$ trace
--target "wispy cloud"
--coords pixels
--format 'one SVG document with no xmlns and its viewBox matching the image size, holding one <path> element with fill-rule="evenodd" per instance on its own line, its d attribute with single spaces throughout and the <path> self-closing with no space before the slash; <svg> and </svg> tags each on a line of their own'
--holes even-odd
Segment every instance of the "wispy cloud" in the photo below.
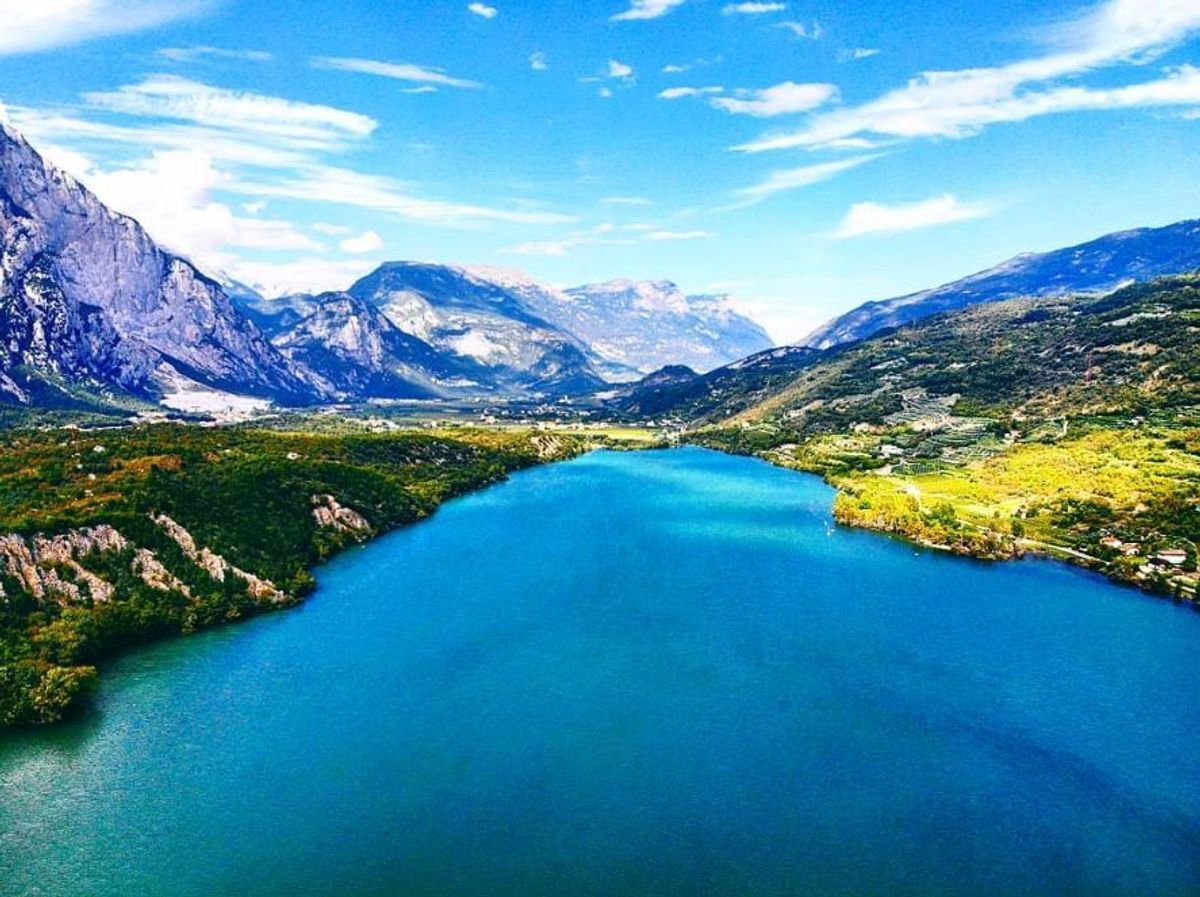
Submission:
<svg viewBox="0 0 1200 897">
<path fill-rule="evenodd" d="M 682 87 L 668 88 L 661 91 L 657 94 L 657 98 L 669 101 L 693 97 L 697 97 L 720 94 L 724 92 L 724 88 L 719 86 L 707 86 L 705 87 Z"/>
<path fill-rule="evenodd" d="M 476 15 L 486 19 L 491 19 L 497 16 L 499 11 L 496 7 L 488 5 L 482 2 L 472 2 L 467 7 L 468 11 Z"/>
<path fill-rule="evenodd" d="M 710 238 L 714 235 L 710 231 L 700 230 L 679 231 L 669 230 L 659 230 L 646 233 L 644 239 L 651 241 L 687 241 Z"/>
<path fill-rule="evenodd" d="M 838 52 L 838 62 L 846 62 L 866 59 L 878 55 L 881 51 L 876 48 L 847 48 Z"/>
<path fill-rule="evenodd" d="M 329 106 L 300 102 L 249 92 L 230 90 L 175 76 L 156 75 L 109 92 L 95 91 L 84 94 L 85 100 L 91 107 L 137 116 L 179 120 L 232 131 L 265 135 L 294 141 L 299 144 L 334 147 L 349 139 L 367 137 L 377 128 L 377 122 L 369 116 Z"/>
<path fill-rule="evenodd" d="M 405 185 L 390 178 L 327 165 L 312 165 L 277 179 L 240 180 L 227 186 L 227 190 L 257 197 L 302 200 L 381 211 L 411 220 L 446 226 L 472 227 L 491 222 L 534 225 L 572 223 L 574 217 L 554 212 L 520 209 L 508 209 L 416 197 Z"/>
<path fill-rule="evenodd" d="M 776 23 L 775 27 L 789 33 L 797 39 L 819 40 L 824 36 L 824 31 L 821 25 L 815 21 L 809 24 L 794 20 Z"/>
<path fill-rule="evenodd" d="M 775 2 L 740 2 L 736 3 L 730 3 L 723 7 L 722 11 L 723 15 L 760 15 L 785 11 L 788 7 L 787 3 Z"/>
<path fill-rule="evenodd" d="M 994 207 L 980 203 L 964 203 L 952 195 L 948 194 L 909 204 L 888 205 L 871 202 L 864 202 L 853 205 L 831 236 L 836 239 L 846 239 L 873 234 L 888 234 L 918 230 L 986 217 L 994 212 Z"/>
<path fill-rule="evenodd" d="M 544 71 L 548 70 L 548 58 L 546 52 L 536 51 L 529 56 L 529 65 L 532 70 L 537 71 Z"/>
<path fill-rule="evenodd" d="M 764 89 L 738 89 L 728 90 L 722 86 L 684 87 L 667 88 L 657 93 L 657 98 L 670 101 L 688 98 L 704 98 L 712 107 L 734 114 L 767 117 L 807 112 L 826 104 L 838 95 L 838 88 L 834 84 L 784 82 Z"/>
<path fill-rule="evenodd" d="M 742 208 L 755 205 L 777 194 L 810 186 L 833 178 L 840 174 L 880 158 L 880 154 L 860 156 L 834 161 L 774 171 L 765 179 L 759 183 L 735 191 L 736 203 L 729 208 Z"/>
<path fill-rule="evenodd" d="M 428 67 L 407 63 L 398 63 L 358 58 L 328 57 L 317 57 L 312 60 L 314 67 L 373 75 L 403 81 L 457 88 L 478 88 L 482 86 L 479 82 L 450 76 L 441 69 Z"/>
<path fill-rule="evenodd" d="M 156 51 L 156 56 L 175 62 L 190 63 L 208 60 L 225 60 L 255 62 L 270 62 L 273 58 L 273 54 L 265 51 L 228 49 L 211 46 L 194 46 L 190 47 L 172 47 L 162 48 Z"/>
<path fill-rule="evenodd" d="M 657 19 L 667 14 L 676 8 L 684 4 L 687 0 L 631 0 L 630 8 L 624 12 L 610 16 L 610 21 L 628 21 Z"/>
<path fill-rule="evenodd" d="M 201 13 L 212 5 L 208 0 L 33 0 L 6 4 L 3 13 L 3 27 L 0 31 L 0 56 L 40 51 L 97 38 L 145 30 Z"/>
<path fill-rule="evenodd" d="M 810 111 L 825 104 L 839 94 L 836 85 L 825 83 L 797 83 L 788 81 L 761 90 L 738 90 L 733 97 L 719 97 L 709 101 L 714 107 L 735 114 L 741 114 L 759 117 L 769 117 Z"/>
<path fill-rule="evenodd" d="M 546 225 L 574 223 L 572 216 L 522 204 L 508 207 L 422 196 L 420 187 L 386 177 L 362 173 L 330 163 L 329 157 L 366 143 L 378 125 L 371 117 L 343 109 L 214 86 L 182 78 L 156 75 L 118 89 L 85 93 L 82 105 L 61 110 L 11 109 L 15 124 L 115 207 L 143 221 L 161 241 L 207 265 L 231 269 L 239 260 L 238 249 L 278 252 L 322 252 L 326 248 L 284 222 L 258 219 L 268 200 L 285 199 L 293 202 L 347 207 L 444 227 L 482 227 L 494 225 Z"/>
<path fill-rule="evenodd" d="M 798 131 L 768 135 L 738 148 L 752 152 L 800 147 L 818 147 L 849 139 L 900 138 L 961 138 L 975 135 L 990 125 L 1067 112 L 1200 104 L 1200 69 L 1183 64 L 1154 80 L 1120 87 L 1088 87 L 1078 84 L 1079 77 L 1112 65 L 1140 66 L 1200 31 L 1200 5 L 1192 0 L 1109 0 L 1051 29 L 1045 37 L 1050 52 L 1001 66 L 922 73 L 904 85 L 862 105 L 837 109 L 818 115 Z"/>
<path fill-rule="evenodd" d="M 607 65 L 607 77 L 611 79 L 624 80 L 632 80 L 634 77 L 634 71 L 631 65 L 613 59 L 609 59 Z"/>
<path fill-rule="evenodd" d="M 629 246 L 647 242 L 691 241 L 713 237 L 711 232 L 703 230 L 675 231 L 644 223 L 618 225 L 611 223 L 605 223 L 583 230 L 577 230 L 560 239 L 522 243 L 501 251 L 507 254 L 563 257 L 571 254 L 572 250 L 587 246 Z"/>
<path fill-rule="evenodd" d="M 603 204 L 617 206 L 649 206 L 653 204 L 651 200 L 637 196 L 613 196 L 600 199 Z"/>
</svg>

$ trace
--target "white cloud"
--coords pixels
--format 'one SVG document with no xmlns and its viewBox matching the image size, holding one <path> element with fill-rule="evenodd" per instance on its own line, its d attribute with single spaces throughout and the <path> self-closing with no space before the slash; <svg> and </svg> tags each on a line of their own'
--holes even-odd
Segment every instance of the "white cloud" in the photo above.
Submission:
<svg viewBox="0 0 1200 897">
<path fill-rule="evenodd" d="M 657 96 L 657 98 L 670 101 L 685 98 L 719 94 L 724 91 L 724 87 L 714 86 L 706 87 L 684 87 L 668 88 L 661 91 Z"/>
<path fill-rule="evenodd" d="M 399 93 L 413 95 L 423 95 L 437 93 L 439 92 L 438 88 L 431 85 L 421 85 L 415 87 L 399 89 Z"/>
<path fill-rule="evenodd" d="M 825 112 L 795 132 L 771 135 L 738 148 L 748 151 L 825 146 L 835 141 L 859 138 L 961 138 L 971 136 L 994 124 L 1074 111 L 1200 104 L 1200 78 L 1194 66 L 1182 66 L 1155 80 L 1114 88 L 1088 88 L 1070 80 L 1114 64 L 1141 65 L 1200 31 L 1200 5 L 1194 0 L 1108 0 L 1047 32 L 1048 53 L 1001 66 L 923 73 L 902 86 L 864 104 Z"/>
<path fill-rule="evenodd" d="M 741 208 L 757 204 L 779 193 L 810 186 L 830 179 L 840 174 L 877 159 L 881 156 L 875 154 L 775 171 L 760 183 L 735 191 L 736 202 L 733 208 Z"/>
<path fill-rule="evenodd" d="M 819 23 L 814 21 L 809 25 L 799 21 L 784 21 L 776 24 L 775 27 L 788 32 L 798 39 L 820 40 L 824 34 L 823 28 Z"/>
<path fill-rule="evenodd" d="M 467 7 L 468 11 L 476 15 L 489 20 L 497 16 L 499 11 L 496 7 L 490 6 L 481 2 L 472 2 Z"/>
<path fill-rule="evenodd" d="M 299 102 L 254 93 L 233 91 L 174 76 L 156 75 L 111 92 L 90 92 L 83 97 L 90 106 L 113 112 L 186 121 L 227 130 L 286 139 L 309 145 L 336 146 L 348 139 L 368 136 L 375 130 L 378 122 L 368 116 L 332 107 Z"/>
<path fill-rule="evenodd" d="M 723 15 L 759 15 L 784 11 L 789 7 L 786 3 L 775 2 L 740 2 L 727 4 L 722 10 Z"/>
<path fill-rule="evenodd" d="M 109 206 L 138 220 L 160 242 L 174 250 L 196 258 L 199 263 L 222 267 L 230 261 L 229 249 L 234 248 L 280 251 L 318 251 L 321 246 L 285 221 L 240 217 L 227 205 L 213 200 L 212 192 L 224 186 L 228 177 L 217 169 L 208 155 L 198 151 L 159 151 L 132 167 L 103 170 L 90 168 L 77 174 L 81 180 Z"/>
<path fill-rule="evenodd" d="M 838 56 L 838 62 L 844 62 L 866 59 L 878 55 L 881 51 L 876 48 L 850 48 L 839 51 Z"/>
<path fill-rule="evenodd" d="M 234 50 L 210 46 L 193 46 L 191 47 L 174 47 L 162 48 L 155 52 L 157 56 L 176 62 L 189 63 L 212 59 L 218 59 L 253 62 L 268 62 L 273 59 L 273 55 L 267 51 L 247 50 Z"/>
<path fill-rule="evenodd" d="M 242 203 L 241 206 L 242 210 L 248 214 L 253 215 L 260 215 L 266 208 L 268 204 L 264 201 Z"/>
<path fill-rule="evenodd" d="M 653 204 L 651 200 L 636 196 L 614 196 L 601 199 L 601 202 L 608 205 L 623 206 L 648 206 Z"/>
<path fill-rule="evenodd" d="M 953 196 L 949 194 L 910 204 L 888 205 L 870 202 L 864 202 L 853 205 L 831 236 L 836 239 L 846 239 L 871 234 L 886 234 L 916 230 L 985 217 L 991 214 L 993 210 L 991 206 L 975 203 L 963 203 Z"/>
<path fill-rule="evenodd" d="M 450 76 L 440 69 L 405 63 L 396 63 L 358 58 L 326 57 L 317 57 L 312 60 L 314 67 L 367 74 L 404 81 L 458 88 L 478 88 L 482 86 L 479 82 Z"/>
<path fill-rule="evenodd" d="M 630 0 L 630 8 L 624 12 L 611 16 L 610 21 L 623 21 L 648 20 L 660 18 L 686 2 L 686 0 Z"/>
<path fill-rule="evenodd" d="M 5 4 L 3 11 L 3 27 L 0 31 L 0 56 L 40 51 L 102 37 L 144 30 L 198 14 L 211 5 L 207 0 L 32 0 Z"/>
<path fill-rule="evenodd" d="M 376 251 L 383 247 L 383 241 L 379 234 L 372 230 L 368 230 L 359 236 L 345 239 L 339 242 L 339 248 L 344 252 L 354 254 L 361 254 Z"/>
<path fill-rule="evenodd" d="M 825 83 L 797 83 L 788 81 L 760 90 L 737 90 L 734 97 L 722 97 L 713 99 L 709 102 L 715 107 L 734 114 L 743 114 L 758 117 L 768 117 L 810 111 L 828 102 L 839 94 L 836 85 Z"/>
<path fill-rule="evenodd" d="M 644 239 L 651 241 L 686 241 L 709 238 L 713 236 L 711 232 L 703 230 L 680 231 L 664 230 L 656 230 L 646 234 Z"/>
<path fill-rule="evenodd" d="M 536 51 L 530 55 L 529 60 L 530 68 L 535 71 L 546 71 L 548 68 L 548 61 L 547 54 L 540 51 Z"/>
<path fill-rule="evenodd" d="M 610 59 L 607 64 L 607 77 L 611 79 L 624 80 L 631 80 L 634 76 L 634 71 L 631 66 L 618 60 Z"/>
</svg>

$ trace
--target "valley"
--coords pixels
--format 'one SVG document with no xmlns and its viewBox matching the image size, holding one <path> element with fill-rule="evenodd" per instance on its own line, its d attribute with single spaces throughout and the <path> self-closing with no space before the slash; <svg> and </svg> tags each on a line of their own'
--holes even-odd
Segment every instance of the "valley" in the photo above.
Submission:
<svg viewBox="0 0 1200 897">
<path fill-rule="evenodd" d="M 506 269 L 388 261 L 341 291 L 271 297 L 163 251 L 134 220 L 115 214 L 5 125 L 0 126 L 0 439 L 0 726 L 52 722 L 87 704 L 99 662 L 131 644 L 222 624 L 297 603 L 312 586 L 310 569 L 337 550 L 427 516 L 442 502 L 529 466 L 566 459 L 598 447 L 637 449 L 694 444 L 820 475 L 837 488 L 830 519 L 949 552 L 994 560 L 1044 553 L 1155 592 L 1196 602 L 1200 491 L 1200 275 L 1200 226 L 1193 222 L 1116 234 L 1058 252 L 1024 256 L 935 290 L 866 305 L 824 326 L 799 345 L 778 346 L 725 295 L 687 295 L 672 282 L 620 280 L 562 289 Z"/>
</svg>

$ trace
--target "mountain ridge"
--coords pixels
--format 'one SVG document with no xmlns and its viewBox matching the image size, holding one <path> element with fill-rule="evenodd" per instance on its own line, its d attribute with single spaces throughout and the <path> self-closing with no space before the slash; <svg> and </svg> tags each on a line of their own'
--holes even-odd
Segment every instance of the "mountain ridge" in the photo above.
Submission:
<svg viewBox="0 0 1200 897">
<path fill-rule="evenodd" d="M 933 314 L 1021 296 L 1046 296 L 1109 292 L 1133 282 L 1200 269 L 1200 219 L 1188 219 L 1160 227 L 1142 227 L 1113 232 L 1076 245 L 1040 253 L 1022 253 L 992 267 L 936 287 L 889 299 L 867 302 L 827 322 L 804 338 L 799 344 L 822 349 L 871 336 L 881 330 L 910 323 Z"/>
</svg>

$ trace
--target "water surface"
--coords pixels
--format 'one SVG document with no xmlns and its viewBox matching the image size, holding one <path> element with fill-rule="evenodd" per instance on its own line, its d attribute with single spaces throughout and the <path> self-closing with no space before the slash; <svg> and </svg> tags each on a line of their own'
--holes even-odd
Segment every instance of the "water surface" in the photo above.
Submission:
<svg viewBox="0 0 1200 897">
<path fill-rule="evenodd" d="M 302 608 L 134 653 L 106 669 L 96 714 L 74 725 L 0 741 L 0 895 L 120 896 L 443 895 L 1194 895 L 1200 892 L 1200 704 L 1193 681 L 1200 664 L 1200 615 L 1048 561 L 989 565 L 927 553 L 874 534 L 830 528 L 831 491 L 819 481 L 748 460 L 688 449 L 634 454 L 603 453 L 517 475 L 508 483 L 446 505 L 433 519 L 344 554 L 318 572 L 319 589 Z"/>
</svg>

